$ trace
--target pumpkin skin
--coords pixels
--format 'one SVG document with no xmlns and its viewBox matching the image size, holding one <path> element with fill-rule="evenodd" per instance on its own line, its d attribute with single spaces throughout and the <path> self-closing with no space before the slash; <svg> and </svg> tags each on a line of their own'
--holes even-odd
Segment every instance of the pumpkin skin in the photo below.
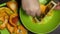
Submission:
<svg viewBox="0 0 60 34">
<path fill-rule="evenodd" d="M 27 15 L 23 9 L 21 7 L 20 10 L 20 18 L 23 24 L 26 28 L 32 32 L 37 33 L 48 33 L 54 30 L 54 28 L 55 30 L 58 25 L 60 21 L 60 15 L 59 17 L 60 11 L 60 10 L 53 10 L 49 12 L 48 13 L 42 20 L 43 21 L 41 21 L 37 23 L 36 23 L 32 21 L 32 17 Z"/>
</svg>

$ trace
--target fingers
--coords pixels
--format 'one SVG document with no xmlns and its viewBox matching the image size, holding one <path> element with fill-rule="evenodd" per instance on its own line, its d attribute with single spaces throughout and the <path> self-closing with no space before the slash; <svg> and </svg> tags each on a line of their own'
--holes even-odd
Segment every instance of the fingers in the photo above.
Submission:
<svg viewBox="0 0 60 34">
<path fill-rule="evenodd" d="M 38 10 L 38 12 L 36 12 L 36 16 L 40 16 L 41 14 L 41 10 Z"/>
<path fill-rule="evenodd" d="M 28 5 L 27 0 L 22 0 L 22 6 L 24 10 L 27 10 Z"/>
<path fill-rule="evenodd" d="M 40 16 L 41 10 L 40 11 L 40 6 L 38 0 L 25 0 L 27 1 L 23 0 L 22 1 L 22 6 L 24 10 L 25 10 L 27 15 L 33 16 L 33 17 L 37 15 L 38 16 Z"/>
<path fill-rule="evenodd" d="M 56 10 L 60 10 L 60 2 L 58 2 L 57 6 L 55 8 Z"/>
<path fill-rule="evenodd" d="M 31 9 L 26 10 L 26 14 L 27 14 L 34 17 L 36 16 L 40 16 L 41 12 L 41 10 L 39 9 L 34 8 L 34 9 L 31 10 Z"/>
<path fill-rule="evenodd" d="M 35 12 L 32 10 L 28 9 L 27 11 L 26 9 L 26 14 L 34 17 L 36 13 L 36 10 Z"/>
</svg>

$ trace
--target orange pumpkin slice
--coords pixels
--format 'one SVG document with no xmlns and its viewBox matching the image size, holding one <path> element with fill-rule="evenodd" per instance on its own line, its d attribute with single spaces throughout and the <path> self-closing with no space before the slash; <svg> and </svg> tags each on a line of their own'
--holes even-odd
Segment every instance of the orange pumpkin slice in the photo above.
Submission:
<svg viewBox="0 0 60 34">
<path fill-rule="evenodd" d="M 12 27 L 8 22 L 7 24 L 7 28 L 10 33 L 12 33 L 14 28 L 15 27 Z"/>
<path fill-rule="evenodd" d="M 21 25 L 19 26 L 18 27 L 14 29 L 14 32 L 17 34 L 27 34 L 27 30 Z"/>
<path fill-rule="evenodd" d="M 11 9 L 16 13 L 17 9 L 17 2 L 15 1 L 9 1 L 8 3 L 7 1 L 7 6 Z"/>
<path fill-rule="evenodd" d="M 43 14 L 44 14 L 47 6 L 41 4 L 40 6 L 42 13 Z"/>
<path fill-rule="evenodd" d="M 10 34 L 27 34 L 27 30 L 21 25 L 14 27 L 9 24 L 7 24 L 7 29 L 9 30 Z"/>
<path fill-rule="evenodd" d="M 9 23 L 13 26 L 17 26 L 18 19 L 18 15 L 16 14 L 12 14 L 9 19 Z"/>
<path fill-rule="evenodd" d="M 6 11 L 2 9 L 4 8 L 0 8 L 0 29 L 4 29 L 5 28 L 7 23 L 8 23 L 8 15 L 4 12 Z"/>
</svg>

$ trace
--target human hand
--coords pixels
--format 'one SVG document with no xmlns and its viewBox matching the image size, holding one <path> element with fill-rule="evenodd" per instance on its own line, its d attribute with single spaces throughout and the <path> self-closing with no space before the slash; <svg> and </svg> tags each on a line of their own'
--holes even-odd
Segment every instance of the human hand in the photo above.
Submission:
<svg viewBox="0 0 60 34">
<path fill-rule="evenodd" d="M 38 0 L 22 0 L 22 5 L 23 9 L 27 12 L 25 13 L 34 17 L 35 16 L 40 16 L 41 12 L 40 8 L 40 4 L 39 4 Z"/>
</svg>

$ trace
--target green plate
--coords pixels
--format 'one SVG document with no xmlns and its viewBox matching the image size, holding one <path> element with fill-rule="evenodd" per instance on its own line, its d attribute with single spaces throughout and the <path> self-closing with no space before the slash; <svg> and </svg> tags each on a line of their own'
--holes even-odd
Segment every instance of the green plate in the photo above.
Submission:
<svg viewBox="0 0 60 34">
<path fill-rule="evenodd" d="M 39 0 L 39 3 L 44 5 L 48 4 L 51 0 Z"/>
<path fill-rule="evenodd" d="M 10 33 L 6 28 L 2 30 L 0 30 L 0 34 L 10 34 Z"/>
<path fill-rule="evenodd" d="M 36 23 L 32 21 L 32 17 L 27 15 L 23 9 L 21 8 L 20 7 L 20 11 L 19 15 L 20 13 L 20 18 L 23 24 L 26 28 L 32 32 L 37 33 L 48 33 L 56 29 L 60 21 L 60 15 L 59 17 L 60 13 L 60 10 L 54 10 L 49 12 L 42 20 L 43 21 L 41 21 L 37 23 Z"/>
<path fill-rule="evenodd" d="M 36 33 L 39 34 L 47 34 L 45 33 Z"/>
</svg>

